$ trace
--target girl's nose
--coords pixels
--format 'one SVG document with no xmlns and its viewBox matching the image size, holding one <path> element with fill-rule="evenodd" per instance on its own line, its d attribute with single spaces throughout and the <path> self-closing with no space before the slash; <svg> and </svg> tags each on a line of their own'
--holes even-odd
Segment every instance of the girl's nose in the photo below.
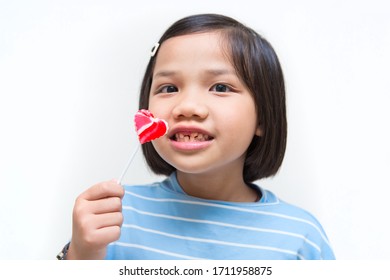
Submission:
<svg viewBox="0 0 390 280">
<path fill-rule="evenodd" d="M 204 100 L 199 96 L 195 94 L 188 94 L 182 93 L 181 97 L 178 101 L 172 112 L 174 118 L 193 118 L 204 119 L 208 116 L 209 112 Z"/>
</svg>

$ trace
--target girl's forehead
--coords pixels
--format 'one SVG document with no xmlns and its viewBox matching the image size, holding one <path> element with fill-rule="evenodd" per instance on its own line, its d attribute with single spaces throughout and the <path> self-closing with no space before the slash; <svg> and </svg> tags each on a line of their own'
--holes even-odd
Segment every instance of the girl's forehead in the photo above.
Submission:
<svg viewBox="0 0 390 280">
<path fill-rule="evenodd" d="M 171 48 L 178 49 L 184 51 L 189 50 L 194 51 L 197 49 L 201 50 L 204 48 L 210 48 L 214 50 L 220 50 L 222 46 L 226 46 L 227 44 L 226 40 L 224 40 L 220 32 L 214 32 L 210 32 L 194 33 L 178 36 L 172 37 L 163 42 L 160 48 L 165 49 Z"/>
<path fill-rule="evenodd" d="M 196 64 L 201 61 L 207 60 L 214 61 L 219 61 L 230 64 L 230 59 L 228 54 L 226 42 L 220 32 L 204 32 L 202 33 L 195 33 L 173 37 L 168 39 L 162 43 L 156 57 L 156 66 L 164 64 L 169 64 L 173 62 L 187 62 Z"/>
</svg>

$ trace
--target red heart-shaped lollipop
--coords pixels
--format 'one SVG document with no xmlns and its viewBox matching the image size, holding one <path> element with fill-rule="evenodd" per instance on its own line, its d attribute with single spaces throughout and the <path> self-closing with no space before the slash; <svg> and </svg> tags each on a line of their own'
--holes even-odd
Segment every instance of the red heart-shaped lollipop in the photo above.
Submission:
<svg viewBox="0 0 390 280">
<path fill-rule="evenodd" d="M 137 133 L 141 144 L 151 141 L 160 137 L 166 134 L 168 130 L 168 125 L 166 121 L 158 118 L 155 118 L 152 113 L 144 109 L 140 109 L 135 115 L 134 120 Z"/>
</svg>

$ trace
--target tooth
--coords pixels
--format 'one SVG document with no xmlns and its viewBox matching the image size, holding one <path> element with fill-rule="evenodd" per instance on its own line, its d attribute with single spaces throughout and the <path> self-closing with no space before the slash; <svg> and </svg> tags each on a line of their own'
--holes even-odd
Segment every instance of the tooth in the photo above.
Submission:
<svg viewBox="0 0 390 280">
<path fill-rule="evenodd" d="M 184 142 L 193 142 L 208 141 L 210 138 L 210 136 L 199 132 L 187 132 L 189 133 L 183 132 L 179 132 L 174 135 L 174 139 L 177 141 Z"/>
<path fill-rule="evenodd" d="M 176 141 L 181 141 L 184 137 L 184 135 L 180 133 L 176 133 L 175 135 Z"/>
</svg>

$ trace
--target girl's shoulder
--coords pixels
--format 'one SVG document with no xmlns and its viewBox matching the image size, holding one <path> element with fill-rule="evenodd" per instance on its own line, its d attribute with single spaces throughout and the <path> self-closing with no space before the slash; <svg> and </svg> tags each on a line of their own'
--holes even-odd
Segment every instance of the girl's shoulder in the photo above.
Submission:
<svg viewBox="0 0 390 280">
<path fill-rule="evenodd" d="M 263 195 L 258 207 L 259 211 L 263 210 L 268 215 L 284 221 L 287 221 L 293 224 L 302 225 L 308 225 L 312 228 L 315 228 L 319 232 L 324 232 L 320 223 L 316 217 L 310 212 L 302 207 L 293 204 L 280 199 L 277 195 L 270 191 L 266 189 L 260 188 Z"/>
</svg>

